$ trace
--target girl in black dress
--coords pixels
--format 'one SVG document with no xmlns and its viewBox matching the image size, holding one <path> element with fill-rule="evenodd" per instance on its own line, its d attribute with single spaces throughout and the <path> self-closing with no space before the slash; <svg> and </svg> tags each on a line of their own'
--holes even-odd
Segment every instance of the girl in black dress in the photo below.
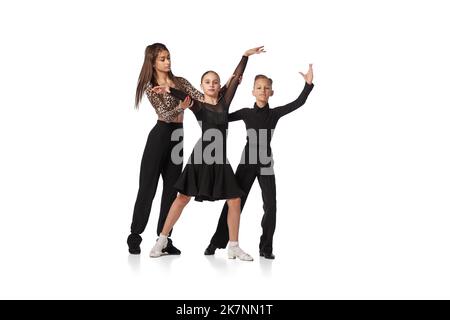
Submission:
<svg viewBox="0 0 450 320">
<path fill-rule="evenodd" d="M 166 86 L 155 87 L 152 91 L 160 93 L 166 92 L 181 100 L 192 99 L 190 108 L 194 113 L 202 128 L 202 136 L 190 157 L 181 175 L 175 184 L 175 188 L 179 193 L 172 205 L 167 217 L 162 231 L 156 243 L 150 253 L 150 257 L 158 257 L 165 254 L 164 250 L 168 244 L 167 236 L 193 195 L 197 201 L 213 201 L 226 199 L 229 208 L 227 220 L 229 233 L 228 257 L 232 259 L 237 258 L 247 261 L 253 261 L 252 257 L 241 249 L 238 244 L 238 238 L 240 215 L 240 198 L 245 195 L 238 185 L 232 169 L 226 158 L 226 133 L 228 126 L 228 110 L 246 66 L 249 56 L 263 52 L 263 46 L 246 51 L 240 61 L 227 88 L 219 96 L 220 88 L 220 79 L 217 73 L 213 71 L 208 71 L 202 76 L 201 85 L 204 92 L 204 101 L 200 101 L 182 91 Z"/>
<path fill-rule="evenodd" d="M 163 187 L 160 211 L 157 229 L 157 236 L 161 231 L 170 207 L 178 192 L 172 187 L 182 172 L 182 161 L 173 161 L 170 156 L 172 149 L 178 142 L 171 139 L 173 133 L 177 132 L 181 139 L 183 134 L 183 111 L 188 105 L 185 101 L 181 102 L 170 95 L 159 95 L 150 90 L 155 86 L 164 85 L 169 85 L 185 92 L 196 99 L 203 100 L 203 94 L 197 90 L 185 79 L 181 77 L 174 76 L 171 70 L 171 63 L 170 54 L 166 46 L 160 43 L 155 43 L 146 47 L 144 62 L 139 76 L 135 100 L 135 105 L 137 109 L 144 94 L 148 97 L 158 116 L 158 121 L 150 132 L 147 141 L 143 154 L 140 169 L 139 188 L 134 208 L 130 234 L 127 240 L 130 254 L 139 254 L 142 239 L 140 235 L 144 230 L 148 221 L 153 199 L 156 193 L 159 177 L 163 177 Z M 166 254 L 180 254 L 179 250 L 172 244 L 171 239 L 168 239 L 168 244 L 164 250 Z"/>
</svg>

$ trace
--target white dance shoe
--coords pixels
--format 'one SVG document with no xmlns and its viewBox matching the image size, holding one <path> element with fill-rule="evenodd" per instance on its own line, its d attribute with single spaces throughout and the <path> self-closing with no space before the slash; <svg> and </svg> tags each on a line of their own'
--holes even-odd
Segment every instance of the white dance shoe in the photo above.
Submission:
<svg viewBox="0 0 450 320">
<path fill-rule="evenodd" d="M 228 257 L 229 259 L 233 259 L 237 258 L 244 261 L 253 261 L 253 259 L 249 254 L 245 252 L 238 246 L 228 246 Z"/>
<path fill-rule="evenodd" d="M 168 254 L 167 252 L 163 252 L 163 248 L 164 249 L 167 247 L 168 241 L 167 237 L 159 237 L 150 252 L 150 257 L 155 258 L 155 257 L 159 257 L 163 255 L 167 255 Z"/>
</svg>

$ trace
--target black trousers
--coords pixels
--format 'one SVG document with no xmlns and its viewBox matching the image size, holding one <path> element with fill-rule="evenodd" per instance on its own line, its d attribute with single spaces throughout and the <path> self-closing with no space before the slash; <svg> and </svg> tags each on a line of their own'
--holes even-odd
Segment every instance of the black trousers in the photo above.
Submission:
<svg viewBox="0 0 450 320">
<path fill-rule="evenodd" d="M 273 248 L 272 246 L 276 223 L 276 192 L 275 175 L 261 175 L 259 166 L 240 164 L 236 171 L 236 177 L 241 188 L 247 195 L 241 199 L 241 213 L 245 204 L 247 197 L 256 178 L 257 178 L 262 192 L 264 214 L 261 222 L 262 230 L 259 247 L 260 251 L 267 253 L 272 253 Z M 225 203 L 220 217 L 218 223 L 216 231 L 210 242 L 218 248 L 225 248 L 229 239 L 228 227 L 227 223 L 228 205 Z"/>
<path fill-rule="evenodd" d="M 173 186 L 180 175 L 182 170 L 182 161 L 178 164 L 173 162 L 171 156 L 172 149 L 181 142 L 171 140 L 172 133 L 179 128 L 181 136 L 180 141 L 182 141 L 183 133 L 183 125 L 179 123 L 167 123 L 162 121 L 158 121 L 149 134 L 141 162 L 139 184 L 139 188 L 134 208 L 131 230 L 131 234 L 141 234 L 144 230 L 148 222 L 152 204 L 157 188 L 159 177 L 162 176 L 163 180 L 163 187 L 160 211 L 157 229 L 157 236 L 162 231 L 167 215 L 172 204 L 176 197 L 177 193 Z M 182 159 L 182 148 L 179 154 Z"/>
</svg>

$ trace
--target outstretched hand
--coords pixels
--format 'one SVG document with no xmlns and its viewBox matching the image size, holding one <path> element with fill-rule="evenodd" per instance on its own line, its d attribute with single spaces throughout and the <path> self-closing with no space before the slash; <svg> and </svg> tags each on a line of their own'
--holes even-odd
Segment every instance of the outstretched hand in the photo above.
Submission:
<svg viewBox="0 0 450 320">
<path fill-rule="evenodd" d="M 248 57 L 254 54 L 259 54 L 267 51 L 264 50 L 264 46 L 261 46 L 247 50 L 243 55 Z"/>
<path fill-rule="evenodd" d="M 180 104 L 180 105 L 183 109 L 184 110 L 191 107 L 192 105 L 192 101 L 190 97 L 191 96 L 186 96 L 186 97 Z"/>
<path fill-rule="evenodd" d="M 312 84 L 313 78 L 313 73 L 312 64 L 309 64 L 309 68 L 307 73 L 305 74 L 301 72 L 298 72 L 304 77 L 305 81 L 309 84 Z"/>
</svg>

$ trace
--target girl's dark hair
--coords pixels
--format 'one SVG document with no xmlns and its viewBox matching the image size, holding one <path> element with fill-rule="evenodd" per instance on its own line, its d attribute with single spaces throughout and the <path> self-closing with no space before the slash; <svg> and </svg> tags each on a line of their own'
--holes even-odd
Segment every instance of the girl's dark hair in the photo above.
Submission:
<svg viewBox="0 0 450 320">
<path fill-rule="evenodd" d="M 135 99 L 135 108 L 138 109 L 144 93 L 146 88 L 149 83 L 153 85 L 158 85 L 155 77 L 154 66 L 157 57 L 160 52 L 165 51 L 170 52 L 165 45 L 161 43 L 154 43 L 146 47 L 145 52 L 145 56 L 144 60 L 138 80 Z M 173 74 L 170 70 L 168 74 L 172 81 L 176 82 Z"/>
<path fill-rule="evenodd" d="M 210 70 L 208 71 L 207 71 L 203 74 L 201 78 L 201 82 L 202 82 L 204 77 L 209 73 L 214 73 L 219 79 L 220 81 L 220 77 L 217 72 L 213 71 L 214 70 Z"/>
</svg>

